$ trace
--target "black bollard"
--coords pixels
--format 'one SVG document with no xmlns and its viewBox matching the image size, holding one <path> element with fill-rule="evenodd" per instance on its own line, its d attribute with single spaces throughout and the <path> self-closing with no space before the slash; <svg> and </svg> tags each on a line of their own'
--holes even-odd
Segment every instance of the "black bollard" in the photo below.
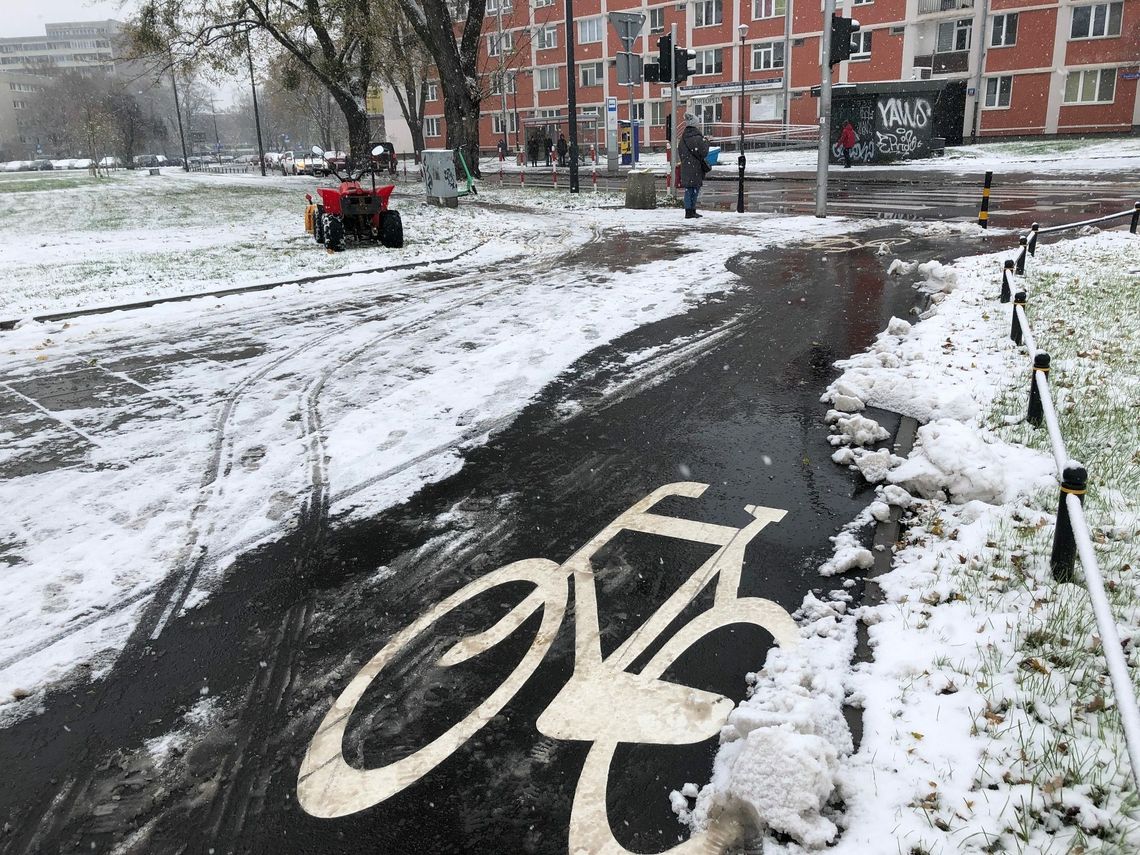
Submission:
<svg viewBox="0 0 1140 855">
<path fill-rule="evenodd" d="M 1034 256 L 1038 238 L 1039 224 L 1035 222 L 1031 226 L 1031 232 L 1029 236 L 1028 247 L 1029 255 Z"/>
<path fill-rule="evenodd" d="M 1000 300 L 1001 304 L 1010 302 L 1011 296 L 1010 278 L 1014 267 L 1014 260 L 1006 260 L 1003 267 Z"/>
<path fill-rule="evenodd" d="M 1046 379 L 1050 369 L 1050 355 L 1040 350 L 1034 357 L 1030 386 L 1027 417 L 1028 422 L 1035 427 L 1040 427 L 1043 420 L 1043 409 L 1040 395 L 1036 381 L 1039 372 L 1045 375 Z"/>
<path fill-rule="evenodd" d="M 1018 306 L 1025 307 L 1027 300 L 1027 294 L 1023 291 L 1019 291 L 1014 297 L 1014 308 L 1012 314 L 1012 319 L 1010 337 L 1015 344 L 1020 345 L 1023 343 L 1023 332 L 1017 310 Z"/>
<path fill-rule="evenodd" d="M 1027 250 L 1028 238 L 1023 235 L 1019 239 L 1020 250 L 1016 262 L 1015 273 L 1018 275 L 1024 275 Z"/>
<path fill-rule="evenodd" d="M 1135 203 L 1130 225 L 1130 233 L 1136 234 L 1140 225 L 1140 201 Z"/>
<path fill-rule="evenodd" d="M 984 229 L 988 228 L 988 215 L 993 172 L 988 170 L 985 174 L 982 198 L 979 214 L 978 225 Z"/>
<path fill-rule="evenodd" d="M 1071 582 L 1073 578 L 1073 571 L 1076 552 L 1076 546 L 1066 500 L 1068 494 L 1076 495 L 1082 504 L 1087 487 L 1087 471 L 1083 466 L 1065 466 L 1062 476 L 1059 504 L 1050 563 L 1054 579 L 1059 582 Z"/>
</svg>

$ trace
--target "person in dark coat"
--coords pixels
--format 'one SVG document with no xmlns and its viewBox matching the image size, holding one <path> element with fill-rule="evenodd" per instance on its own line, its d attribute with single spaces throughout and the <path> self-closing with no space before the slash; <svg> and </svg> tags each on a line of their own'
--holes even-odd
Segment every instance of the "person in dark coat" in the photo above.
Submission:
<svg viewBox="0 0 1140 855">
<path fill-rule="evenodd" d="M 569 147 L 565 138 L 560 132 L 557 143 L 558 162 L 560 166 L 567 166 L 567 155 Z"/>
<path fill-rule="evenodd" d="M 699 218 L 696 208 L 698 195 L 703 184 L 705 172 L 709 169 L 706 158 L 710 147 L 699 127 L 699 120 L 695 114 L 686 112 L 684 116 L 685 126 L 678 145 L 678 153 L 680 160 L 680 173 L 679 186 L 685 188 L 684 204 L 686 218 Z"/>
<path fill-rule="evenodd" d="M 544 137 L 542 146 L 545 154 L 545 166 L 552 166 L 552 156 L 553 144 L 550 138 L 548 137 Z"/>
<path fill-rule="evenodd" d="M 536 168 L 538 166 L 539 148 L 540 144 L 539 139 L 535 134 L 528 138 L 527 147 L 528 156 L 531 166 Z"/>
<path fill-rule="evenodd" d="M 846 120 L 840 134 L 838 141 L 843 150 L 844 160 L 845 161 L 844 168 L 851 168 L 851 149 L 856 145 L 858 140 L 851 122 Z"/>
</svg>

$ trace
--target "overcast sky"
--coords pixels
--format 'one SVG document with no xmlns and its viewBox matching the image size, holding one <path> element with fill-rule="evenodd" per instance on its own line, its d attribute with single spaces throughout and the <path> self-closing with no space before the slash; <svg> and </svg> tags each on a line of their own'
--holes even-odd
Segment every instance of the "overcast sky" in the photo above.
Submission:
<svg viewBox="0 0 1140 855">
<path fill-rule="evenodd" d="M 0 36 L 7 37 L 12 36 L 43 35 L 45 23 L 87 20 L 101 20 L 110 18 L 124 20 L 136 5 L 136 0 L 48 0 L 0 0 L 3 12 L 0 16 Z"/>
</svg>

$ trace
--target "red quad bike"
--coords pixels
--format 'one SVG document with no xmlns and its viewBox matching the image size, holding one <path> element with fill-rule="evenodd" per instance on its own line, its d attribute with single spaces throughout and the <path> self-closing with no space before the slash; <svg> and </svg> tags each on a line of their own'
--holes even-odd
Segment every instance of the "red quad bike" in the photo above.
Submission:
<svg viewBox="0 0 1140 855">
<path fill-rule="evenodd" d="M 314 204 L 311 194 L 307 194 L 306 230 L 312 233 L 317 242 L 326 246 L 329 251 L 342 251 L 345 247 L 347 238 L 351 237 L 360 242 L 377 241 L 389 248 L 403 247 L 403 228 L 399 211 L 389 210 L 389 199 L 395 185 L 376 187 L 375 171 L 372 165 L 354 175 L 348 167 L 334 160 L 328 160 L 328 168 L 341 182 L 338 188 L 318 188 L 320 203 Z M 370 170 L 372 174 L 372 189 L 361 187 L 360 180 Z M 314 145 L 313 154 L 324 157 L 324 152 Z M 372 152 L 375 156 L 385 149 L 378 145 Z"/>
</svg>

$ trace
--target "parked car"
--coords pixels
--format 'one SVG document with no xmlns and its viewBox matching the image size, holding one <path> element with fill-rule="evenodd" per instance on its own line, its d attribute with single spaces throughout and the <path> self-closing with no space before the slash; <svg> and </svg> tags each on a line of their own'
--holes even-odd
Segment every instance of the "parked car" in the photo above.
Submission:
<svg viewBox="0 0 1140 855">
<path fill-rule="evenodd" d="M 53 170 L 54 167 L 51 161 L 46 159 L 31 161 L 30 169 L 40 171 Z"/>
<path fill-rule="evenodd" d="M 106 156 L 99 160 L 99 166 L 102 168 L 121 168 L 123 164 L 119 158 L 114 156 Z"/>
<path fill-rule="evenodd" d="M 152 154 L 137 155 L 133 157 L 134 166 L 142 168 L 153 168 L 161 166 L 161 162 L 157 156 Z"/>
</svg>

